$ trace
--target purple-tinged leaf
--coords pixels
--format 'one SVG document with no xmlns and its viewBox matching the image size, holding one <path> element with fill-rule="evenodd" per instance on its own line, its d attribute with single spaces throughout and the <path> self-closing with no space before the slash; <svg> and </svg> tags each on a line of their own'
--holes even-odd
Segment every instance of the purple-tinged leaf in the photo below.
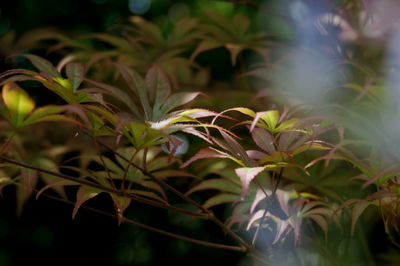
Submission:
<svg viewBox="0 0 400 266">
<path fill-rule="evenodd" d="M 247 150 L 246 152 L 250 159 L 257 160 L 264 158 L 268 155 L 267 154 L 256 150 Z"/>
<path fill-rule="evenodd" d="M 281 238 L 284 233 L 289 227 L 289 222 L 285 220 L 277 219 L 275 219 L 276 224 L 276 226 L 277 224 L 275 237 L 272 244 L 276 244 Z"/>
<path fill-rule="evenodd" d="M 241 161 L 245 163 L 245 165 L 249 167 L 253 167 L 257 165 L 255 161 L 249 158 L 249 157 L 244 149 L 235 139 L 225 132 L 221 130 L 219 130 L 220 133 L 226 142 L 226 143 L 228 147 L 228 151 L 230 152 L 237 158 Z"/>
<path fill-rule="evenodd" d="M 262 218 L 264 214 L 264 210 L 260 209 L 262 210 L 259 210 L 252 215 L 250 219 L 248 219 L 248 222 L 246 230 L 248 231 L 253 225 L 256 220 L 257 222 L 257 220 Z M 267 215 L 266 213 L 265 217 L 270 216 L 272 215 L 267 212 Z"/>
<path fill-rule="evenodd" d="M 45 59 L 35 55 L 31 54 L 23 54 L 18 56 L 25 57 L 30 60 L 32 64 L 44 74 L 45 74 L 51 77 L 61 77 L 60 73 L 57 70 L 49 61 Z"/>
<path fill-rule="evenodd" d="M 122 64 L 116 64 L 118 70 L 122 75 L 128 85 L 131 89 L 139 98 L 145 115 L 145 119 L 149 121 L 152 120 L 151 115 L 152 117 L 152 112 L 149 101 L 148 90 L 144 79 L 135 71 Z"/>
<path fill-rule="evenodd" d="M 260 128 L 254 128 L 252 132 L 251 133 L 254 141 L 258 146 L 269 154 L 271 154 L 276 151 L 274 145 L 273 139 L 270 133 L 264 129 Z"/>
<path fill-rule="evenodd" d="M 211 158 L 227 158 L 231 157 L 229 155 L 225 153 L 225 154 L 214 149 L 209 148 L 206 148 L 202 149 L 192 157 L 183 164 L 182 163 L 181 168 L 183 168 L 187 166 L 193 162 L 200 159 Z"/>
<path fill-rule="evenodd" d="M 142 116 L 137 107 L 135 103 L 127 93 L 118 88 L 102 83 L 93 80 L 85 79 L 85 81 L 105 90 L 106 93 L 114 97 L 123 103 L 132 111 L 135 116 L 140 117 Z"/>
<path fill-rule="evenodd" d="M 82 204 L 86 201 L 96 196 L 102 192 L 101 190 L 83 185 L 79 187 L 76 197 L 76 201 L 72 214 L 72 219 L 74 219 L 76 215 L 77 212 Z"/>
<path fill-rule="evenodd" d="M 242 182 L 242 190 L 241 197 L 245 197 L 247 195 L 249 186 L 251 181 L 260 173 L 266 169 L 266 167 L 242 167 L 244 168 L 239 168 L 235 169 L 236 174 L 237 174 Z"/>
<path fill-rule="evenodd" d="M 153 66 L 147 73 L 145 79 L 146 84 L 148 89 L 148 93 L 151 100 L 154 106 L 153 111 L 158 110 L 162 103 L 166 102 L 165 101 L 171 93 L 171 85 L 169 79 L 161 68 L 157 66 Z"/>
<path fill-rule="evenodd" d="M 256 195 L 250 207 L 250 213 L 253 213 L 256 207 L 261 201 L 267 197 L 264 192 L 260 189 L 258 189 L 256 193 Z"/>
</svg>

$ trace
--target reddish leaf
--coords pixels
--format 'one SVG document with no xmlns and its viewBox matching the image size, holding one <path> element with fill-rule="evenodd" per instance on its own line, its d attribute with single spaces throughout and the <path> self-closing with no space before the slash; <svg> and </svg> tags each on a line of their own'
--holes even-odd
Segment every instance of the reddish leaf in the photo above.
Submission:
<svg viewBox="0 0 400 266">
<path fill-rule="evenodd" d="M 188 160 L 183 164 L 182 163 L 181 168 L 183 168 L 187 166 L 193 162 L 200 159 L 211 158 L 227 158 L 231 157 L 227 154 L 224 154 L 220 152 L 218 152 L 214 149 L 209 148 L 206 148 L 202 149 L 196 154 Z"/>
<path fill-rule="evenodd" d="M 273 139 L 270 133 L 264 129 L 260 128 L 254 128 L 252 132 L 251 132 L 254 142 L 262 149 L 268 153 L 271 154 L 276 151 L 274 146 Z"/>
<path fill-rule="evenodd" d="M 76 201 L 72 214 L 72 220 L 75 217 L 77 212 L 82 204 L 86 201 L 96 196 L 102 192 L 101 190 L 83 185 L 79 187 L 76 197 Z"/>
<path fill-rule="evenodd" d="M 249 185 L 252 180 L 260 173 L 265 170 L 266 167 L 245 167 L 243 168 L 239 168 L 235 169 L 236 174 L 237 174 L 242 182 L 242 192 L 241 197 L 243 197 L 247 194 Z"/>
</svg>

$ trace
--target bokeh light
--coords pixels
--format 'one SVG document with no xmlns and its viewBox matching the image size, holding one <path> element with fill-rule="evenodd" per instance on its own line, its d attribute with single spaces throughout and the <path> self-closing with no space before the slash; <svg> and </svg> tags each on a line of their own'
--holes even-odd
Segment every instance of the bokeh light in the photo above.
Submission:
<svg viewBox="0 0 400 266">
<path fill-rule="evenodd" d="M 146 13 L 150 9 L 152 0 L 129 0 L 129 8 L 131 12 L 135 14 L 142 15 Z"/>
</svg>

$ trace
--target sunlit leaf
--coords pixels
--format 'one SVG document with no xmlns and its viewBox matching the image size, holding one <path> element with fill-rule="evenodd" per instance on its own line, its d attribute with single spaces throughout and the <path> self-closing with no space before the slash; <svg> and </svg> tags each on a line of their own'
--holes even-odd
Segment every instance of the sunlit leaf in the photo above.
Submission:
<svg viewBox="0 0 400 266">
<path fill-rule="evenodd" d="M 241 197 L 243 197 L 246 195 L 247 195 L 249 185 L 252 180 L 260 173 L 266 169 L 266 167 L 246 167 L 242 168 L 239 168 L 235 169 L 236 174 L 237 174 L 242 182 L 242 192 Z"/>
<path fill-rule="evenodd" d="M 15 126 L 20 126 L 25 117 L 35 108 L 35 103 L 24 90 L 14 83 L 7 83 L 3 86 L 2 95 L 3 99 L 9 111 L 11 123 Z"/>
</svg>

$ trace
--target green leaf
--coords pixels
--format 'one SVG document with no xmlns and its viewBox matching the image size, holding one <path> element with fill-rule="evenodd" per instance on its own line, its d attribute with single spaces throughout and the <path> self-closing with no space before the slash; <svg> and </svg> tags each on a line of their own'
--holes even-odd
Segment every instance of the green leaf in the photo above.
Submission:
<svg viewBox="0 0 400 266">
<path fill-rule="evenodd" d="M 72 84 L 72 88 L 73 92 L 76 92 L 83 80 L 83 78 L 85 74 L 85 70 L 83 65 L 79 63 L 70 63 L 66 65 L 66 73 L 68 78 L 71 82 Z"/>
<path fill-rule="evenodd" d="M 178 93 L 174 94 L 169 97 L 168 98 L 161 107 L 160 112 L 166 114 L 171 110 L 190 102 L 196 98 L 199 94 L 199 92 L 181 92 L 183 93 Z"/>
<path fill-rule="evenodd" d="M 36 120 L 51 115 L 60 113 L 64 111 L 64 108 L 60 106 L 55 106 L 49 105 L 47 106 L 41 107 L 36 109 L 24 122 L 24 125 L 36 123 Z"/>
<path fill-rule="evenodd" d="M 293 151 L 293 155 L 296 155 L 304 152 L 308 150 L 330 150 L 331 148 L 322 144 L 323 143 L 312 142 L 310 143 L 308 143 L 304 144 L 297 148 Z"/>
<path fill-rule="evenodd" d="M 361 200 L 354 204 L 352 212 L 352 219 L 351 230 L 351 234 L 354 235 L 355 227 L 357 221 L 366 208 L 371 205 L 371 203 L 367 201 Z"/>
<path fill-rule="evenodd" d="M 24 90 L 14 83 L 7 83 L 3 86 L 2 95 L 3 99 L 9 111 L 10 117 L 10 121 L 13 125 L 17 127 L 21 125 L 24 119 L 35 107 L 35 103 Z"/>
<path fill-rule="evenodd" d="M 261 119 L 267 124 L 270 130 L 274 130 L 279 121 L 280 116 L 279 111 L 275 110 L 271 110 L 266 112 L 261 115 Z"/>
<path fill-rule="evenodd" d="M 203 181 L 194 187 L 189 190 L 186 194 L 187 195 L 191 194 L 197 191 L 213 189 L 236 194 L 240 194 L 241 190 L 240 186 L 229 180 L 220 178 L 218 179 L 211 179 Z"/>
<path fill-rule="evenodd" d="M 219 194 L 208 199 L 203 205 L 203 207 L 207 209 L 214 206 L 226 203 L 234 202 L 234 201 L 238 200 L 239 196 L 236 194 L 222 193 L 224 194 Z"/>
</svg>

